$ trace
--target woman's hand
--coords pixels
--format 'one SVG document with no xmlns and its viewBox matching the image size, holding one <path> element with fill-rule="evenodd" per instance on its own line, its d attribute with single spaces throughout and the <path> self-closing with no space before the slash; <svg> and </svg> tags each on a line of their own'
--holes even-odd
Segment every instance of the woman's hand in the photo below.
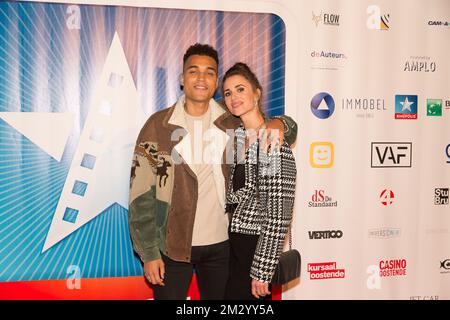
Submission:
<svg viewBox="0 0 450 320">
<path fill-rule="evenodd" d="M 258 298 L 263 297 L 270 294 L 270 292 L 268 288 L 269 284 L 264 282 L 253 279 L 251 284 L 252 288 L 252 294 L 255 298 L 260 299 Z"/>
</svg>

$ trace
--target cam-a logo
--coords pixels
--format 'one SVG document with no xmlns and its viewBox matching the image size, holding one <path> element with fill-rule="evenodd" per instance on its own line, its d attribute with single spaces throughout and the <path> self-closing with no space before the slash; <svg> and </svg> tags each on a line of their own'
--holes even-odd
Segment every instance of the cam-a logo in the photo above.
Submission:
<svg viewBox="0 0 450 320">
<path fill-rule="evenodd" d="M 323 190 L 315 190 L 308 204 L 308 207 L 337 207 L 337 201 L 333 201 L 333 198 L 327 195 L 325 195 L 325 191 Z"/>
<path fill-rule="evenodd" d="M 371 142 L 371 168 L 397 168 L 401 167 L 410 168 L 412 165 L 412 143 L 408 142 Z"/>
<path fill-rule="evenodd" d="M 323 142 L 319 141 L 317 142 L 313 142 L 310 146 L 310 163 L 311 167 L 316 168 L 332 168 L 334 161 L 334 147 L 333 143 L 329 142 Z"/>
<path fill-rule="evenodd" d="M 337 262 L 323 262 L 321 263 L 309 263 L 307 266 L 307 270 L 310 275 L 310 280 L 320 280 L 338 278 L 345 278 L 345 269 L 337 269 Z"/>
<path fill-rule="evenodd" d="M 395 119 L 417 119 L 418 107 L 418 96 L 416 95 L 395 95 Z"/>
<path fill-rule="evenodd" d="M 407 263 L 406 259 L 393 259 L 389 260 L 382 260 L 379 262 L 380 276 L 381 277 L 403 276 L 406 276 L 407 267 Z"/>
<path fill-rule="evenodd" d="M 449 188 L 435 188 L 434 204 L 437 205 L 448 205 L 449 203 Z"/>
</svg>

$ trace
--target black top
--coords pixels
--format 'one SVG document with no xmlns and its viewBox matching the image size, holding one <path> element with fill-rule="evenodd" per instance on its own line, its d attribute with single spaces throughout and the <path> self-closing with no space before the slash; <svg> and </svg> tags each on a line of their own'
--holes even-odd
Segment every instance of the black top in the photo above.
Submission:
<svg viewBox="0 0 450 320">
<path fill-rule="evenodd" d="M 245 165 L 242 163 L 238 163 L 240 164 L 236 164 L 235 167 L 233 178 L 233 191 L 235 192 L 245 186 Z"/>
</svg>

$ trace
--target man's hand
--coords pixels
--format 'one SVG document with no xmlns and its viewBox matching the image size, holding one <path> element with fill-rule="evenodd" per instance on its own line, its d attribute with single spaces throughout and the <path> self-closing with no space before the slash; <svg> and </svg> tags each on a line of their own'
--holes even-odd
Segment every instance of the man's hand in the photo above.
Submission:
<svg viewBox="0 0 450 320">
<path fill-rule="evenodd" d="M 252 285 L 251 283 L 252 289 L 252 295 L 256 298 L 258 299 L 267 295 L 271 293 L 270 292 L 268 289 L 268 283 L 263 282 L 253 279 L 252 280 Z"/>
<path fill-rule="evenodd" d="M 148 261 L 144 263 L 144 274 L 146 278 L 151 284 L 156 285 L 164 286 L 164 281 L 163 283 L 165 272 L 165 268 L 164 263 L 162 259 L 158 259 L 154 260 Z"/>
</svg>

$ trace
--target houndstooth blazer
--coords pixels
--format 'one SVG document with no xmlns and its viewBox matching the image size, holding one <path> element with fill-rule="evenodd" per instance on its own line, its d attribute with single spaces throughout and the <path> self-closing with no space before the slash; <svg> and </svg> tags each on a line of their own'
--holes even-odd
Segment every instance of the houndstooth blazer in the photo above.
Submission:
<svg viewBox="0 0 450 320">
<path fill-rule="evenodd" d="M 284 142 L 280 150 L 276 147 L 266 153 L 262 149 L 258 152 L 259 143 L 255 142 L 245 152 L 242 157 L 235 156 L 235 162 L 231 167 L 231 171 L 226 200 L 227 204 L 227 211 L 233 208 L 230 230 L 233 232 L 251 235 L 260 235 L 254 255 L 250 274 L 251 278 L 270 283 L 282 251 L 284 242 L 292 217 L 293 211 L 297 171 L 294 156 L 288 144 Z M 245 184 L 243 188 L 234 191 L 232 185 L 236 163 L 241 157 L 244 161 L 245 173 Z M 244 146 L 246 133 L 244 128 L 241 126 L 235 130 L 236 141 L 235 146 L 235 154 L 239 154 L 239 150 L 244 150 Z M 257 157 L 259 153 L 259 161 L 257 165 Z M 258 177 L 255 176 L 258 170 Z"/>
</svg>

